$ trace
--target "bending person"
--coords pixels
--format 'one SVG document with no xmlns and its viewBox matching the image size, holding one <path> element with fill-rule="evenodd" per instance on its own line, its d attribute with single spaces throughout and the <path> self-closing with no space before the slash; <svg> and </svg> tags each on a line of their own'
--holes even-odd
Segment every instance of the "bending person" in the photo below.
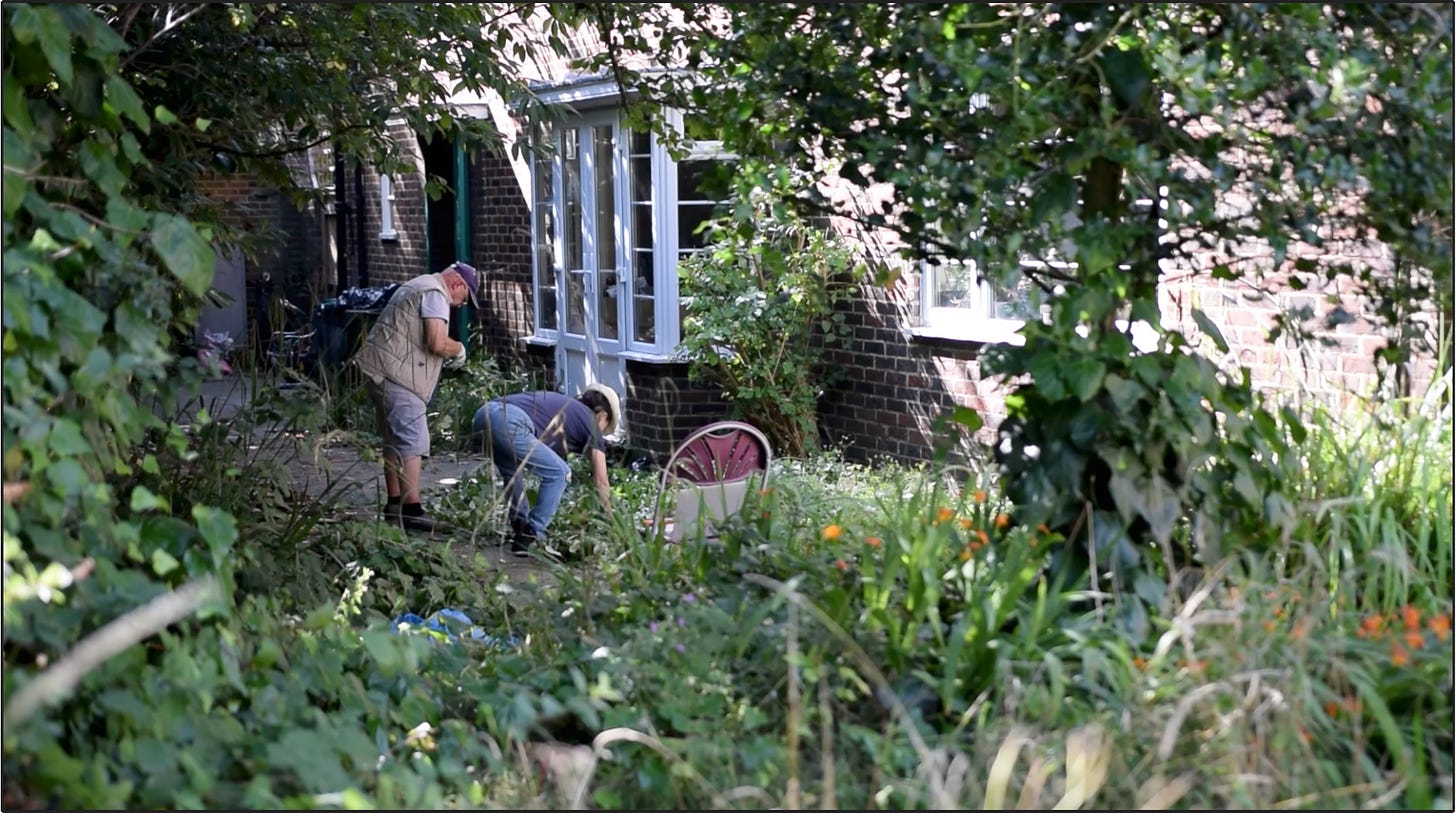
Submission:
<svg viewBox="0 0 1456 813">
<path fill-rule="evenodd" d="M 534 544 L 550 555 L 559 555 L 546 544 L 546 532 L 558 508 L 571 474 L 566 457 L 573 452 L 588 456 L 597 495 L 607 516 L 611 516 L 610 486 L 608 481 L 604 436 L 613 433 L 620 420 L 620 402 L 614 390 L 601 384 L 592 384 L 576 399 L 550 390 L 510 394 L 487 402 L 476 413 L 472 424 L 477 436 L 485 439 L 494 464 L 507 489 L 508 509 L 512 530 L 511 551 L 526 555 Z M 523 477 L 527 472 L 540 480 L 536 504 L 532 507 L 526 498 Z"/>
</svg>

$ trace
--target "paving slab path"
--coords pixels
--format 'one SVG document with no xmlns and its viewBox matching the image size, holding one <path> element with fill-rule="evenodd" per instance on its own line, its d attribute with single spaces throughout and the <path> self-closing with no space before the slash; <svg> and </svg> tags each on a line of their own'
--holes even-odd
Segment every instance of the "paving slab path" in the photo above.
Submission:
<svg viewBox="0 0 1456 813">
<path fill-rule="evenodd" d="M 299 437 L 294 444 L 261 442 L 284 466 L 292 479 L 293 493 L 313 499 L 330 499 L 336 503 L 332 521 L 374 519 L 383 500 L 383 471 L 376 452 L 345 439 L 317 443 Z M 448 539 L 455 553 L 467 560 L 481 553 L 492 568 L 500 568 L 513 586 L 555 586 L 556 582 L 550 568 L 535 560 L 512 555 L 507 547 L 492 539 L 472 540 L 459 535 Z M 489 462 L 483 455 L 449 451 L 423 459 L 421 474 L 421 490 L 426 502 L 470 477 Z M 225 378 L 204 383 L 199 398 L 178 405 L 178 414 L 190 419 L 203 407 L 216 419 L 231 418 L 251 402 L 251 382 L 241 378 Z M 253 431 L 261 436 L 274 430 L 260 426 Z M 446 539 L 437 533 L 433 538 Z"/>
</svg>

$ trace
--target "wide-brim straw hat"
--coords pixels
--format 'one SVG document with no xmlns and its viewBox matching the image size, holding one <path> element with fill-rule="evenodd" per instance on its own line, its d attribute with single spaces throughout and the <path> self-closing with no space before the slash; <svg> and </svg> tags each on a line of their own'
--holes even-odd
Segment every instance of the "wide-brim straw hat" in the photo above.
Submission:
<svg viewBox="0 0 1456 813">
<path fill-rule="evenodd" d="M 616 430 L 620 422 L 621 411 L 619 395 L 611 387 L 598 383 L 587 385 L 585 391 L 596 391 L 602 393 L 607 400 L 609 409 L 608 424 L 603 434 L 612 435 Z"/>
</svg>

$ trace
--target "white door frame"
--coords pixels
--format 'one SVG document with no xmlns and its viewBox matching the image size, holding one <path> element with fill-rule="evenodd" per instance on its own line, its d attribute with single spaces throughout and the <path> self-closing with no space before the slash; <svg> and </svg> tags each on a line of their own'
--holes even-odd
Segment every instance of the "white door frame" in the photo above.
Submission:
<svg viewBox="0 0 1456 813">
<path fill-rule="evenodd" d="M 630 246 L 621 213 L 629 210 L 625 147 L 618 114 L 614 111 L 577 118 L 569 125 L 556 127 L 558 144 L 565 145 L 568 131 L 577 134 L 576 157 L 570 158 L 564 149 L 557 149 L 554 161 L 553 196 L 558 212 L 555 253 L 560 259 L 557 271 L 558 337 L 556 355 L 559 383 L 568 394 L 577 394 L 590 383 L 603 383 L 626 397 L 625 361 L 622 357 L 631 328 L 628 275 Z M 566 253 L 567 230 L 572 226 L 567 217 L 567 166 L 574 164 L 580 220 L 575 238 L 580 241 L 581 268 L 570 267 L 576 260 Z M 575 275 L 582 280 L 582 331 L 572 332 L 570 288 L 566 282 Z M 598 128 L 610 131 L 613 145 L 609 157 L 599 166 L 596 141 Z M 599 179 L 605 171 L 612 182 L 612 199 L 603 213 L 598 205 Z M 598 241 L 604 227 L 613 238 L 613 255 L 605 260 L 615 265 L 606 269 L 598 251 Z M 605 315 L 600 308 L 605 299 L 614 310 L 615 338 L 600 335 Z M 615 275 L 615 294 L 606 298 L 600 294 L 607 274 Z M 599 214 L 610 217 L 611 223 L 599 223 Z M 625 429 L 625 415 L 619 424 Z"/>
</svg>

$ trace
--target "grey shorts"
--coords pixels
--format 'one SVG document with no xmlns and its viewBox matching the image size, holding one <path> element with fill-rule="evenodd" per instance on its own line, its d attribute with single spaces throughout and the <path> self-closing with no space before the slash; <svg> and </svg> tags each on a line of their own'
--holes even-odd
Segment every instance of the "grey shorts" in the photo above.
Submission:
<svg viewBox="0 0 1456 813">
<path fill-rule="evenodd" d="M 426 418 L 426 403 L 411 391 L 387 380 L 380 384 L 365 382 L 375 409 L 376 429 L 382 438 L 385 451 L 393 451 L 402 457 L 428 456 L 430 449 L 430 438 Z"/>
</svg>

